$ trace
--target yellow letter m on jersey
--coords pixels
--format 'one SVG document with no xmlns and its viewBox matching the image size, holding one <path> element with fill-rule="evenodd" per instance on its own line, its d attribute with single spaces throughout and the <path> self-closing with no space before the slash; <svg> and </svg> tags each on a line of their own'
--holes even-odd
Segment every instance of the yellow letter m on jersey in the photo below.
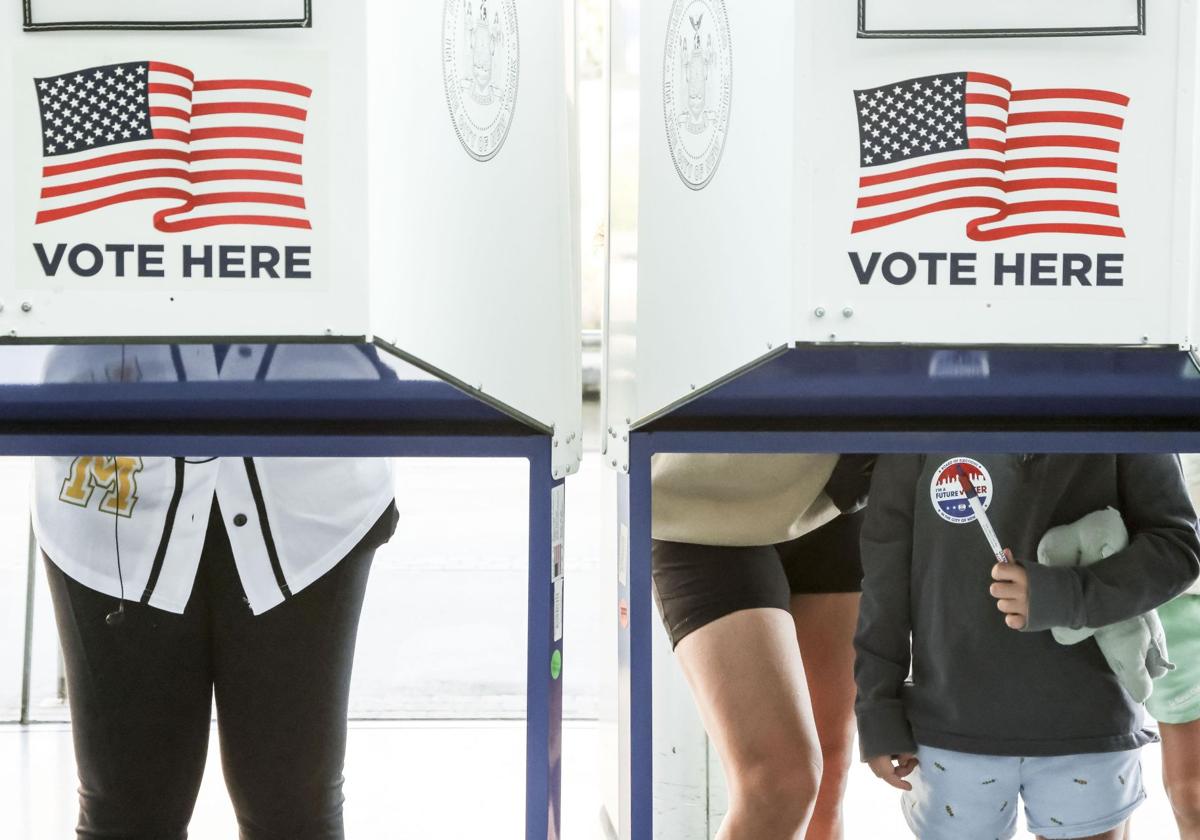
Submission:
<svg viewBox="0 0 1200 840">
<path fill-rule="evenodd" d="M 76 459 L 72 464 L 70 473 L 64 482 L 59 496 L 60 500 L 80 507 L 88 507 L 97 487 L 105 491 L 100 503 L 100 511 L 126 517 L 130 517 L 137 500 L 137 474 L 143 470 L 142 458 L 98 456 L 84 456 Z"/>
</svg>

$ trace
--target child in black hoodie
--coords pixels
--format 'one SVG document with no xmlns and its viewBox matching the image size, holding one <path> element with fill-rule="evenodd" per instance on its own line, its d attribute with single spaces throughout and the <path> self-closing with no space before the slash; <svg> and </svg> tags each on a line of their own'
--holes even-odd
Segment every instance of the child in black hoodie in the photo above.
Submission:
<svg viewBox="0 0 1200 840">
<path fill-rule="evenodd" d="M 1051 627 L 1101 627 L 1147 612 L 1183 592 L 1200 574 L 1200 542 L 1178 459 L 1175 455 L 929 455 L 881 456 L 876 466 L 862 538 L 864 581 L 856 648 L 857 715 L 862 755 L 877 775 L 904 791 L 904 814 L 920 840 L 1006 838 L 1015 834 L 1017 798 L 1023 797 L 1030 830 L 1045 838 L 1121 838 L 1129 815 L 1143 800 L 1138 752 L 1155 737 L 1142 726 L 1142 712 L 1120 685 L 1093 639 L 1071 647 L 1059 645 L 1048 631 Z M 1036 547 L 1044 532 L 1111 505 L 1121 513 L 1131 536 L 1128 548 L 1088 568 L 1052 568 L 1036 564 Z M 960 484 L 959 472 L 968 474 L 1000 539 L 1017 562 L 998 565 Z"/>
</svg>

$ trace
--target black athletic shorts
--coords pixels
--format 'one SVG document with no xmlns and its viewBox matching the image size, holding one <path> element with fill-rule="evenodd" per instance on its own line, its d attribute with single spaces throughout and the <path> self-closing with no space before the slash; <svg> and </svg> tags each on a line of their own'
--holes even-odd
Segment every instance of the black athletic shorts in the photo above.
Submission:
<svg viewBox="0 0 1200 840">
<path fill-rule="evenodd" d="M 674 647 L 689 633 L 727 615 L 747 609 L 766 608 L 789 609 L 792 594 L 860 593 L 863 573 L 858 543 L 865 510 L 839 517 L 812 533 L 783 544 L 752 547 L 717 547 L 654 540 L 652 551 L 652 574 L 656 604 Z"/>
</svg>

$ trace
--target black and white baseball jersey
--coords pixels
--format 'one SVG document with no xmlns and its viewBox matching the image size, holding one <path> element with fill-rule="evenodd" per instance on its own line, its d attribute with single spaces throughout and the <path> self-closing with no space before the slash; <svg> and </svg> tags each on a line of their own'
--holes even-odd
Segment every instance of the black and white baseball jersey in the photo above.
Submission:
<svg viewBox="0 0 1200 840">
<path fill-rule="evenodd" d="M 82 454 L 76 457 L 35 458 L 33 520 L 39 546 L 66 575 L 92 589 L 118 598 L 123 579 L 125 598 L 182 614 L 192 591 L 214 499 L 218 502 L 249 605 L 256 615 L 272 608 L 331 570 L 361 539 L 391 504 L 395 494 L 390 460 L 381 458 L 172 458 Z M 47 383 L 138 380 L 149 382 L 251 380 L 377 379 L 393 375 L 368 348 L 351 345 L 99 346 L 57 348 L 47 361 Z"/>
</svg>

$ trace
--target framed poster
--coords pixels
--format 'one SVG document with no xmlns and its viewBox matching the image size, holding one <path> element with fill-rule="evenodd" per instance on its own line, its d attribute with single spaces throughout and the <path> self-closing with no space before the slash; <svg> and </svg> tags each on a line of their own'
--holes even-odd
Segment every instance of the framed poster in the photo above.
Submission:
<svg viewBox="0 0 1200 840">
<path fill-rule="evenodd" d="M 1141 35 L 1145 33 L 1145 0 L 1009 0 L 1003 3 L 963 3 L 958 0 L 859 0 L 858 31 L 859 38 L 1002 38 L 1048 36 L 1065 37 L 1076 36 Z"/>
<path fill-rule="evenodd" d="M 23 0 L 25 31 L 93 30 L 133 29 L 138 30 L 167 29 L 250 29 L 307 28 L 312 26 L 312 0 L 110 0 L 98 2 L 94 0 Z"/>
</svg>

